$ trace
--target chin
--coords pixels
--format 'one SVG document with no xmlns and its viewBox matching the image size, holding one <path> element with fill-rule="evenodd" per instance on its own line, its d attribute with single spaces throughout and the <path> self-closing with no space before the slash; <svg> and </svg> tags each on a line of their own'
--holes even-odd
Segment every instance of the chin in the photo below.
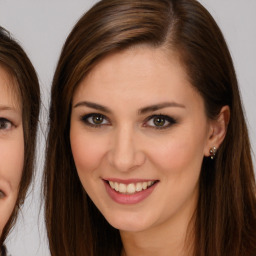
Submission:
<svg viewBox="0 0 256 256">
<path fill-rule="evenodd" d="M 148 229 L 153 223 L 148 218 L 144 218 L 138 214 L 129 212 L 131 213 L 126 212 L 128 213 L 122 214 L 109 214 L 107 217 L 106 215 L 104 216 L 110 225 L 117 229 L 121 231 L 134 232 L 139 232 Z"/>
</svg>

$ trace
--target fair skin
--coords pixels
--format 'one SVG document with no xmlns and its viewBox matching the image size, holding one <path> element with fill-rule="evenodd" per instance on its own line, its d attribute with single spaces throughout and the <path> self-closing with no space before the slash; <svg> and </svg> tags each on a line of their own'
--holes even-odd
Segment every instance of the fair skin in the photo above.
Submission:
<svg viewBox="0 0 256 256">
<path fill-rule="evenodd" d="M 10 217 L 15 205 L 17 198 L 21 176 L 22 174 L 24 158 L 24 142 L 23 137 L 22 116 L 21 101 L 15 91 L 16 82 L 9 74 L 6 69 L 0 66 L 0 217 L 0 237 L 4 227 Z"/>
<path fill-rule="evenodd" d="M 186 234 L 189 223 L 195 210 L 198 197 L 198 181 L 203 158 L 209 155 L 209 149 L 214 146 L 218 147 L 225 135 L 228 112 L 228 108 L 223 108 L 218 119 L 214 121 L 208 119 L 205 114 L 203 99 L 190 84 L 187 78 L 186 73 L 178 58 L 172 53 L 166 54 L 165 50 L 142 46 L 109 55 L 99 62 L 84 79 L 74 93 L 72 105 L 70 135 L 71 147 L 78 174 L 84 188 L 97 207 L 112 226 L 119 229 L 124 247 L 123 255 L 132 256 L 149 256 L 153 255 L 170 256 L 187 255 Z"/>
</svg>

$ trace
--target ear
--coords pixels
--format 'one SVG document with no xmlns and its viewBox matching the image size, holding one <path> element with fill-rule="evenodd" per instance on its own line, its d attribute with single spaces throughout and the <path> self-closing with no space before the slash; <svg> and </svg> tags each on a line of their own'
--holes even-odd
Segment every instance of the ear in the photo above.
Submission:
<svg viewBox="0 0 256 256">
<path fill-rule="evenodd" d="M 210 120 L 209 135 L 207 143 L 206 142 L 205 153 L 204 151 L 205 156 L 210 156 L 210 149 L 214 147 L 217 149 L 219 148 L 225 137 L 228 125 L 230 118 L 230 110 L 229 106 L 223 106 L 217 118 L 218 119 Z"/>
</svg>

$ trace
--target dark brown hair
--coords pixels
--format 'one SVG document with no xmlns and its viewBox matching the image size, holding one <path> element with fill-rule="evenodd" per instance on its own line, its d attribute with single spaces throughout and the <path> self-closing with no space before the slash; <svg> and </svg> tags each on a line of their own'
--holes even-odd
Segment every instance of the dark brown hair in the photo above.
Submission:
<svg viewBox="0 0 256 256">
<path fill-rule="evenodd" d="M 17 215 L 20 207 L 23 203 L 25 199 L 27 191 L 32 179 L 34 167 L 35 152 L 37 128 L 40 105 L 40 93 L 38 79 L 34 68 L 26 54 L 19 44 L 14 40 L 6 30 L 0 27 L 0 65 L 4 67 L 7 72 L 18 82 L 14 84 L 19 88 L 14 88 L 15 92 L 17 91 L 18 94 L 21 99 L 22 107 L 22 117 L 24 140 L 24 165 L 17 200 L 12 214 L 4 228 L 2 234 L 0 241 L 0 245 L 2 245 L 7 235 L 16 221 Z"/>
<path fill-rule="evenodd" d="M 88 197 L 79 180 L 72 155 L 69 138 L 70 122 L 70 108 L 74 91 L 82 80 L 103 57 L 113 52 L 124 50 L 131 46 L 141 44 L 156 48 L 163 47 L 168 51 L 173 51 L 178 54 L 187 72 L 191 83 L 203 97 L 207 116 L 212 119 L 217 117 L 221 108 L 227 104 L 230 108 L 230 121 L 224 141 L 218 150 L 218 154 L 214 161 L 204 158 L 200 179 L 200 192 L 193 230 L 194 236 L 194 256 L 251 256 L 256 255 L 256 213 L 255 182 L 251 156 L 249 139 L 240 98 L 236 76 L 231 57 L 223 36 L 215 21 L 205 8 L 195 0 L 102 0 L 87 12 L 77 23 L 68 37 L 64 45 L 53 80 L 49 121 L 49 131 L 46 155 L 45 176 L 45 215 L 51 253 L 53 256 L 76 255 L 110 256 L 119 255 L 122 247 L 119 232 L 110 226 Z"/>
</svg>

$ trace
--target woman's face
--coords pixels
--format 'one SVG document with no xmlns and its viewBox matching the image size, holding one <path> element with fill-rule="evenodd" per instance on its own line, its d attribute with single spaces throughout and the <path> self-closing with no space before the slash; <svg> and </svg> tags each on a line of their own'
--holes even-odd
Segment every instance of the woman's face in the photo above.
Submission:
<svg viewBox="0 0 256 256">
<path fill-rule="evenodd" d="M 23 138 L 22 115 L 21 102 L 15 90 L 16 82 L 8 73 L 4 68 L 0 66 L 0 237 L 4 227 L 12 213 L 16 202 L 23 168 L 24 154 L 24 142 Z"/>
<path fill-rule="evenodd" d="M 71 119 L 70 138 L 73 156 L 79 177 L 84 188 L 92 200 L 111 225 L 121 230 L 130 231 L 139 231 L 146 230 L 168 223 L 184 223 L 191 217 L 195 209 L 198 196 L 198 180 L 204 155 L 209 155 L 210 141 L 212 131 L 211 122 L 207 119 L 202 98 L 191 85 L 188 80 L 184 69 L 174 54 L 167 54 L 163 50 L 146 47 L 138 47 L 110 55 L 103 59 L 83 80 L 73 95 Z"/>
</svg>

